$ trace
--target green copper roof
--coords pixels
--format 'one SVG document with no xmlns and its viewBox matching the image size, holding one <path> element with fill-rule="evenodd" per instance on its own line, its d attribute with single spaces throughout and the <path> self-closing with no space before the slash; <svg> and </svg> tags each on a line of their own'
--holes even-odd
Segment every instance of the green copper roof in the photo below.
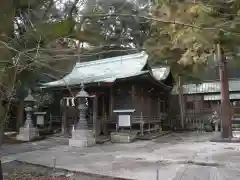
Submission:
<svg viewBox="0 0 240 180">
<path fill-rule="evenodd" d="M 210 93 L 220 93 L 220 82 L 218 81 L 211 81 L 209 82 L 203 82 L 199 84 L 189 84 L 183 85 L 183 94 L 193 94 Z M 234 92 L 240 91 L 240 79 L 230 79 L 229 82 L 229 91 L 232 92 L 236 91 Z M 172 94 L 178 94 L 178 90 L 176 86 L 175 85 L 172 91 Z"/>
<path fill-rule="evenodd" d="M 70 86 L 74 85 L 78 85 L 82 83 L 105 82 L 113 82 L 117 79 L 125 78 L 143 74 L 147 73 L 151 73 L 156 80 L 162 80 L 166 78 L 170 72 L 169 67 L 153 68 L 151 72 L 143 70 L 144 67 L 147 63 L 148 59 L 148 55 L 144 52 L 122 56 L 121 56 L 88 62 L 76 63 L 76 64 L 71 73 L 70 73 L 61 79 L 60 80 L 47 83 L 43 84 L 43 86 L 48 87 Z"/>
<path fill-rule="evenodd" d="M 219 94 L 208 94 L 203 96 L 205 101 L 214 101 L 221 100 L 221 95 Z M 233 100 L 240 99 L 240 93 L 230 93 L 229 96 L 230 100 Z"/>
</svg>

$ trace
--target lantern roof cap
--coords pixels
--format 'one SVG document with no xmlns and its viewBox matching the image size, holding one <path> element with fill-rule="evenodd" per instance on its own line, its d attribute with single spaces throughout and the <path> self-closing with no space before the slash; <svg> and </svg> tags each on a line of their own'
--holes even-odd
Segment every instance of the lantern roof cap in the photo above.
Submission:
<svg viewBox="0 0 240 180">
<path fill-rule="evenodd" d="M 81 90 L 77 93 L 76 98 L 84 98 L 85 96 L 85 98 L 89 97 L 89 95 L 84 89 L 84 85 L 85 84 L 81 83 Z"/>
<path fill-rule="evenodd" d="M 34 97 L 32 95 L 32 90 L 30 89 L 28 89 L 28 94 L 26 98 L 25 97 L 24 101 L 31 102 L 35 102 L 36 101 Z"/>
</svg>

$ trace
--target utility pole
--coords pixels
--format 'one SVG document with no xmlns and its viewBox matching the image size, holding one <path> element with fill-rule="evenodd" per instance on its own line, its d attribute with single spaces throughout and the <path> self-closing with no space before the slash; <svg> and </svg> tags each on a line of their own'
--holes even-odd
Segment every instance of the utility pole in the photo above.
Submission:
<svg viewBox="0 0 240 180">
<path fill-rule="evenodd" d="M 230 102 L 229 93 L 228 73 L 228 71 L 227 62 L 222 50 L 220 44 L 217 44 L 216 49 L 217 61 L 218 59 L 219 65 L 219 71 L 220 81 L 221 99 L 220 113 L 221 127 L 221 137 L 224 138 L 231 138 L 232 136 L 232 107 Z"/>
</svg>

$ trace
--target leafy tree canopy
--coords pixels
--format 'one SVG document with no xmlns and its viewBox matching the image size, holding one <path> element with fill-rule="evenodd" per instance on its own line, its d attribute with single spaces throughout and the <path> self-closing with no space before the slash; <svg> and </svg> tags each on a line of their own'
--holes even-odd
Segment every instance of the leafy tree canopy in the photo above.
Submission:
<svg viewBox="0 0 240 180">
<path fill-rule="evenodd" d="M 197 74 L 203 70 L 201 69 L 213 59 L 213 54 L 215 50 L 215 44 L 220 43 L 226 55 L 236 56 L 236 44 L 239 43 L 239 23 L 239 1 L 235 0 L 229 1 L 216 0 L 208 1 L 169 0 L 158 0 L 153 5 L 151 13 L 152 23 L 152 27 L 149 39 L 146 41 L 145 45 L 149 53 L 156 57 L 167 60 L 167 62 L 172 68 L 173 73 L 188 76 L 188 74 Z"/>
</svg>

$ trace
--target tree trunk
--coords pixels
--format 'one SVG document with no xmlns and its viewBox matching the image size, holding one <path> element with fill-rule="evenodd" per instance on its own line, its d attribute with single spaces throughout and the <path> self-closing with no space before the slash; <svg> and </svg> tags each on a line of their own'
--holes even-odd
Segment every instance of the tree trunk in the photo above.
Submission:
<svg viewBox="0 0 240 180">
<path fill-rule="evenodd" d="M 2 98 L 0 98 L 0 148 L 2 146 L 4 139 L 4 131 L 5 117 L 6 117 L 5 114 L 5 108 L 2 103 L 2 101 L 3 103 Z"/>
<path fill-rule="evenodd" d="M 3 105 L 2 104 L 2 100 L 0 97 L 0 150 L 4 140 L 4 125 L 5 109 Z M 3 180 L 3 175 L 1 163 L 1 158 L 0 160 L 0 180 Z"/>
<path fill-rule="evenodd" d="M 17 111 L 17 131 L 19 131 L 20 127 L 23 126 L 24 120 L 24 101 L 22 100 L 20 100 L 19 105 Z"/>
<path fill-rule="evenodd" d="M 218 62 L 220 63 L 219 68 L 220 83 L 221 95 L 221 106 L 220 110 L 221 128 L 221 134 L 222 138 L 231 138 L 232 136 L 232 129 L 231 125 L 232 117 L 232 107 L 230 101 L 229 95 L 229 91 L 228 74 L 227 63 L 222 50 L 219 43 L 218 45 L 217 43 L 217 54 Z"/>
<path fill-rule="evenodd" d="M 1 158 L 0 160 L 0 180 L 3 180 L 3 173 L 2 169 Z"/>
<path fill-rule="evenodd" d="M 4 126 L 3 122 L 1 122 L 0 129 L 0 149 L 2 145 L 4 140 Z"/>
<path fill-rule="evenodd" d="M 179 101 L 180 111 L 180 115 L 181 127 L 184 128 L 185 121 L 184 119 L 185 113 L 185 109 L 184 107 L 185 103 L 184 105 L 183 95 L 183 91 L 182 86 L 181 77 L 182 76 L 178 75 L 177 85 L 178 89 L 178 93 L 179 91 L 178 95 Z"/>
<path fill-rule="evenodd" d="M 6 96 L 5 92 L 7 91 L 4 89 L 8 89 L 9 79 L 12 75 L 13 74 L 10 74 L 11 70 L 10 69 L 12 68 L 7 68 L 7 71 L 3 71 L 3 69 L 11 64 L 13 55 L 11 49 L 6 47 L 5 43 L 9 45 L 9 42 L 12 37 L 14 30 L 14 22 L 13 22 L 15 10 L 13 7 L 13 0 L 2 0 L 1 2 L 0 11 L 1 15 L 0 16 L 0 23 L 1 21 L 0 28 L 0 41 L 4 43 L 0 43 L 0 72 L 0 90 L 1 88 L 0 100 L 0 147 L 3 142 L 4 128 L 4 126 L 6 118 L 7 109 L 3 106 L 2 101 Z"/>
</svg>

